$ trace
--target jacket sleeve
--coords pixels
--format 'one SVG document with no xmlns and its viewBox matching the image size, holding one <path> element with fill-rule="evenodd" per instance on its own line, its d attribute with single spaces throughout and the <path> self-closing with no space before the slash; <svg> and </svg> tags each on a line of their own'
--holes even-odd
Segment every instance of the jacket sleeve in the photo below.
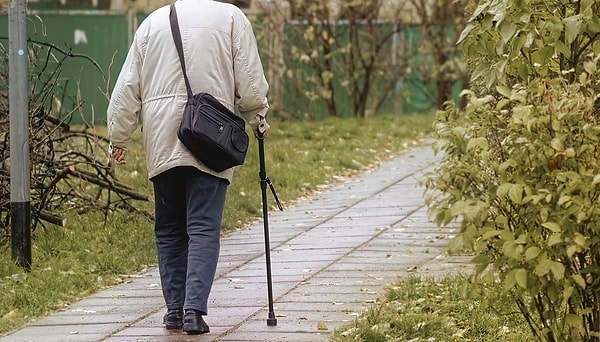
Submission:
<svg viewBox="0 0 600 342">
<path fill-rule="evenodd" d="M 109 140 L 114 147 L 128 149 L 130 139 L 138 124 L 138 113 L 141 108 L 140 76 L 143 52 L 142 40 L 139 33 L 143 30 L 138 30 L 135 36 L 119 75 L 112 93 L 110 99 L 107 112 L 107 120 Z"/>
<path fill-rule="evenodd" d="M 258 126 L 260 121 L 264 119 L 267 113 L 269 107 L 267 97 L 269 87 L 265 77 L 258 50 L 255 36 L 251 24 L 240 10 L 240 14 L 234 23 L 233 48 L 233 52 L 235 76 L 235 96 L 236 104 L 240 113 L 254 131 Z"/>
</svg>

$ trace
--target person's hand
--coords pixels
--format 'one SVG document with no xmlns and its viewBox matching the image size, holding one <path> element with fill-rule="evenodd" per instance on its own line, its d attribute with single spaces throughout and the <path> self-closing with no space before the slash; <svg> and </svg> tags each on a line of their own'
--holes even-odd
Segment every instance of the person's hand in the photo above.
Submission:
<svg viewBox="0 0 600 342">
<path fill-rule="evenodd" d="M 126 158 L 125 160 L 126 151 L 125 149 L 113 147 L 111 156 L 115 161 L 118 165 L 126 164 Z"/>
<path fill-rule="evenodd" d="M 263 138 L 261 139 L 267 138 L 269 134 L 270 128 L 269 124 L 263 118 L 259 124 L 257 128 L 254 132 L 255 138 Z"/>
</svg>

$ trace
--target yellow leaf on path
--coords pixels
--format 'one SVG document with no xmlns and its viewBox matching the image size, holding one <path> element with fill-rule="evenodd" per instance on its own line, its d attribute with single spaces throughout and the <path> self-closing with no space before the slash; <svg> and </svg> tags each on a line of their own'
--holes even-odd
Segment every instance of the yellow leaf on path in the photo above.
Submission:
<svg viewBox="0 0 600 342">
<path fill-rule="evenodd" d="M 328 330 L 328 328 L 326 324 L 322 322 L 319 322 L 317 325 L 317 329 L 320 330 Z"/>
</svg>

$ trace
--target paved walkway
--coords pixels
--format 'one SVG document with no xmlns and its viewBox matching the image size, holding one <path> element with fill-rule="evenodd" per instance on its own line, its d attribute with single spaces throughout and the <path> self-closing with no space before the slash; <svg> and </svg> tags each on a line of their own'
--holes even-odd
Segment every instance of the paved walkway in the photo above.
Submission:
<svg viewBox="0 0 600 342">
<path fill-rule="evenodd" d="M 268 317 L 263 225 L 259 222 L 249 228 L 235 232 L 223 238 L 219 265 L 209 304 L 209 315 L 205 318 L 212 331 L 208 334 L 192 336 L 164 330 L 161 319 L 166 309 L 162 299 L 157 269 L 151 269 L 140 274 L 131 281 L 100 292 L 73 304 L 61 311 L 36 321 L 0 341 L 70 342 L 81 341 L 135 342 L 152 341 L 164 342 L 185 341 L 327 341 L 333 330 L 349 324 L 385 292 L 384 286 L 408 274 L 433 275 L 466 270 L 466 259 L 446 256 L 445 251 L 449 237 L 454 233 L 451 229 L 439 229 L 427 219 L 423 198 L 423 188 L 418 186 L 418 179 L 438 161 L 428 145 L 415 148 L 373 170 L 331 187 L 281 212 L 272 210 L 269 217 L 274 304 L 277 326 L 266 326 Z M 274 202 L 269 191 L 269 203 Z"/>
</svg>

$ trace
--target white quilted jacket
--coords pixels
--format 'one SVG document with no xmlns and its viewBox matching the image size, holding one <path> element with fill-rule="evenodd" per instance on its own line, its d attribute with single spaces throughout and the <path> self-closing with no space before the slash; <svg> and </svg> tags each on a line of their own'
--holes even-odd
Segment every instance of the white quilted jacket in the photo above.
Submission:
<svg viewBox="0 0 600 342">
<path fill-rule="evenodd" d="M 231 181 L 233 169 L 217 172 L 207 167 L 193 157 L 178 139 L 176 133 L 187 98 L 187 94 L 179 60 L 170 29 L 169 5 L 153 11 L 139 26 L 110 98 L 107 114 L 109 138 L 114 147 L 127 148 L 132 134 L 138 126 L 140 114 L 149 179 L 175 166 L 192 166 L 221 178 Z M 251 25 L 241 10 L 232 5 L 209 0 L 177 0 L 176 5 L 187 70 L 193 93 L 209 92 L 233 111 L 234 105 L 254 131 L 260 120 L 265 117 L 268 109 L 267 93 L 268 89 Z"/>
</svg>

